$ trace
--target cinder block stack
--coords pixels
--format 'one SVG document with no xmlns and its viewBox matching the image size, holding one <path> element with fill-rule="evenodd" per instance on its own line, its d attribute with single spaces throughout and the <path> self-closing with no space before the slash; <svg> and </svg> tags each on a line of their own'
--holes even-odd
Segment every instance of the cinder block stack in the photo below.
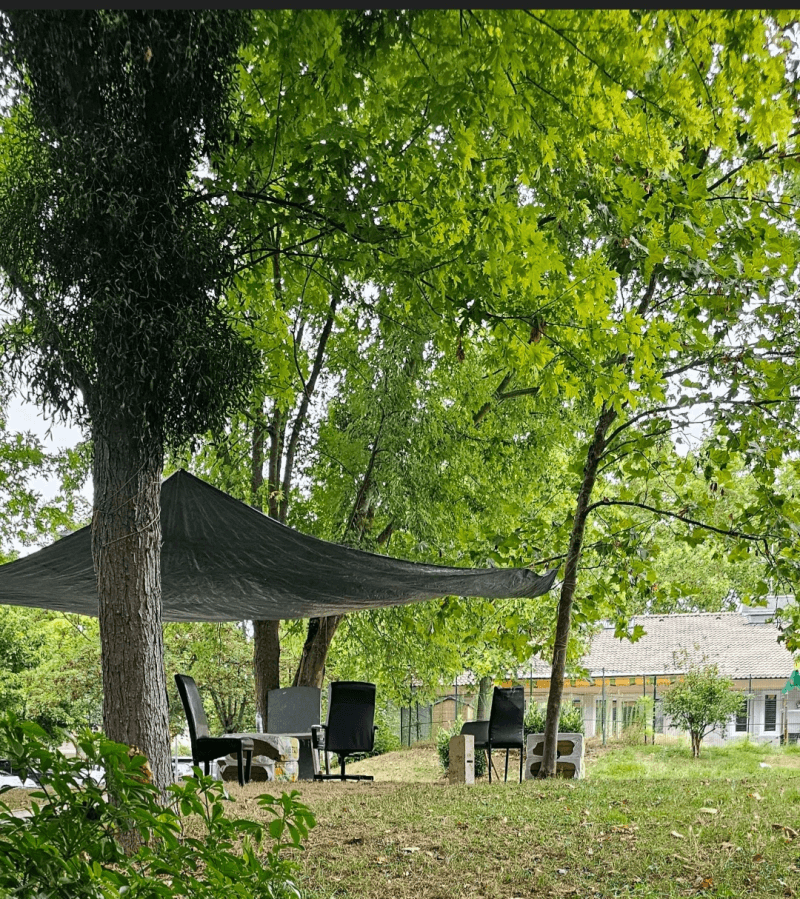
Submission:
<svg viewBox="0 0 800 899">
<path fill-rule="evenodd" d="M 560 733 L 558 737 L 557 752 L 556 775 L 560 777 L 577 779 L 584 776 L 584 736 L 579 733 Z M 525 779 L 529 780 L 537 777 L 541 765 L 544 741 L 544 734 L 531 734 L 527 735 L 526 752 Z"/>
</svg>

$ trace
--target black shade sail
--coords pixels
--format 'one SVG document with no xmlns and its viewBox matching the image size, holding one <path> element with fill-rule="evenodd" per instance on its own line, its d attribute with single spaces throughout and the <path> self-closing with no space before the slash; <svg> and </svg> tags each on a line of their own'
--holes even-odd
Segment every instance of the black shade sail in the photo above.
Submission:
<svg viewBox="0 0 800 899">
<path fill-rule="evenodd" d="M 555 580 L 556 568 L 540 576 L 528 569 L 463 569 L 410 562 L 329 543 L 293 530 L 184 471 L 179 471 L 161 483 L 162 552 L 161 561 L 163 619 L 169 621 L 275 620 L 326 616 L 453 595 L 492 598 L 534 597 L 548 592 Z M 0 567 L 0 604 L 21 605 L 89 615 L 99 614 L 92 559 L 90 527 L 86 527 L 41 550 Z"/>
</svg>

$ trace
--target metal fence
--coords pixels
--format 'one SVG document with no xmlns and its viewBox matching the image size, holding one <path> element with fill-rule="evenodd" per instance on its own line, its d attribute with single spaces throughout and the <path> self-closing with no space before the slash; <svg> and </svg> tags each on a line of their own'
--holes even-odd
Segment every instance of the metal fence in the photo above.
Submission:
<svg viewBox="0 0 800 899">
<path fill-rule="evenodd" d="M 402 744 L 410 747 L 413 743 L 430 740 L 434 736 L 432 732 L 433 718 L 433 704 L 421 705 L 417 702 L 400 708 L 400 739 Z"/>
<path fill-rule="evenodd" d="M 635 744 L 658 743 L 680 738 L 684 732 L 673 726 L 663 710 L 663 695 L 651 688 L 637 696 L 629 692 L 615 692 L 612 688 L 600 694 L 577 696 L 573 693 L 565 696 L 561 707 L 572 704 L 575 711 L 579 709 L 585 735 L 603 743 L 623 741 Z M 389 707 L 386 711 L 386 727 L 406 746 L 435 739 L 440 728 L 450 729 L 456 720 L 473 720 L 477 717 L 477 696 L 459 687 L 439 696 L 434 702 L 416 702 L 411 694 L 410 704 Z M 760 697 L 748 692 L 748 697 L 739 714 L 732 717 L 725 730 L 709 733 L 704 742 L 714 745 L 730 739 L 744 738 L 792 743 L 800 742 L 798 723 L 800 712 L 772 709 L 770 721 L 766 720 L 770 711 Z M 542 707 L 545 698 L 528 690 L 526 694 L 526 706 L 533 702 Z"/>
<path fill-rule="evenodd" d="M 597 700 L 594 709 L 582 708 L 583 733 L 604 740 L 617 740 L 625 737 L 638 742 L 651 742 L 654 735 L 665 735 L 669 728 L 664 716 L 660 697 L 654 704 L 642 704 L 635 701 L 607 698 Z M 399 736 L 402 745 L 409 746 L 434 739 L 439 730 L 451 728 L 456 720 L 473 720 L 476 716 L 477 697 L 461 692 L 441 696 L 432 703 L 414 702 L 400 707 L 389 705 L 384 712 L 385 720 L 391 731 Z"/>
</svg>

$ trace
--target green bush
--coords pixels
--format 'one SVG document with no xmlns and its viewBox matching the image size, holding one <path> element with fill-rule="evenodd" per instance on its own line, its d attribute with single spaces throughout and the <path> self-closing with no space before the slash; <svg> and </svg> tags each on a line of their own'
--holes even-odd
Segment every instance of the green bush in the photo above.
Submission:
<svg viewBox="0 0 800 899">
<path fill-rule="evenodd" d="M 559 733 L 584 733 L 584 725 L 582 709 L 573 705 L 562 704 L 559 719 Z M 546 708 L 544 704 L 531 703 L 524 717 L 524 730 L 525 736 L 532 733 L 544 733 L 545 729 Z"/>
<path fill-rule="evenodd" d="M 637 745 L 643 743 L 652 738 L 653 732 L 653 714 L 654 702 L 651 695 L 643 695 L 637 698 L 633 714 L 629 718 L 620 736 L 620 742 L 629 745 Z"/>
<path fill-rule="evenodd" d="M 438 733 L 436 739 L 436 747 L 442 769 L 446 773 L 449 767 L 449 741 L 452 736 L 458 735 L 464 722 L 458 717 L 450 728 L 442 728 Z M 487 767 L 485 752 L 481 750 L 475 750 L 475 777 L 486 775 Z"/>
<path fill-rule="evenodd" d="M 7 758 L 15 771 L 37 772 L 41 788 L 33 792 L 30 818 L 15 817 L 8 805 L 0 800 L 0 895 L 22 899 L 111 899 L 118 896 L 208 899 L 226 895 L 248 896 L 254 899 L 297 899 L 301 894 L 294 880 L 296 864 L 280 856 L 283 848 L 300 848 L 315 820 L 309 809 L 298 801 L 298 793 L 259 797 L 259 804 L 274 815 L 266 827 L 250 820 L 226 818 L 223 786 L 195 769 L 195 777 L 168 788 L 172 805 L 162 806 L 157 789 L 150 783 L 146 760 L 126 747 L 85 731 L 76 742 L 83 757 L 67 758 L 51 745 L 46 732 L 33 722 L 21 722 L 11 715 L 0 719 L 0 756 Z M 202 835 L 187 836 L 185 821 L 190 816 L 202 825 Z M 139 847 L 126 855 L 123 843 Z M 99 783 L 91 778 L 101 772 Z"/>
<path fill-rule="evenodd" d="M 395 733 L 386 710 L 376 709 L 375 720 L 378 729 L 375 736 L 375 741 L 373 751 L 368 755 L 375 756 L 401 749 L 401 743 L 399 735 Z"/>
</svg>

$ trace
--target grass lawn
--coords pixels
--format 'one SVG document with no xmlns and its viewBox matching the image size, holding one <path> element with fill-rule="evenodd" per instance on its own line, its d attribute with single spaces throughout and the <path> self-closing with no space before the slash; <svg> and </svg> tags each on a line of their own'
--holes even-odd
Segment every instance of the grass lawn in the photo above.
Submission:
<svg viewBox="0 0 800 899">
<path fill-rule="evenodd" d="M 375 783 L 299 784 L 300 794 L 319 819 L 302 857 L 304 888 L 312 899 L 402 897 L 417 899 L 544 897 L 800 897 L 800 749 L 772 751 L 748 743 L 716 748 L 706 747 L 700 760 L 692 761 L 688 746 L 611 747 L 589 751 L 586 780 L 479 783 L 472 787 L 451 786 L 442 778 L 432 745 L 400 751 L 353 765 L 353 773 L 374 773 Z M 255 799 L 264 785 L 230 790 L 242 803 L 236 813 L 258 815 Z"/>
<path fill-rule="evenodd" d="M 746 742 L 703 749 L 702 758 L 692 761 L 688 745 L 588 747 L 586 780 L 578 781 L 481 782 L 473 786 L 450 786 L 441 775 L 434 746 L 418 746 L 348 766 L 353 773 L 374 773 L 375 782 L 229 785 L 231 816 L 261 818 L 258 795 L 296 787 L 318 820 L 300 857 L 301 884 L 309 899 L 382 899 L 392 897 L 415 899 L 597 897 L 800 897 L 800 747 L 772 750 Z M 28 804 L 25 790 L 4 795 L 9 804 Z"/>
</svg>

